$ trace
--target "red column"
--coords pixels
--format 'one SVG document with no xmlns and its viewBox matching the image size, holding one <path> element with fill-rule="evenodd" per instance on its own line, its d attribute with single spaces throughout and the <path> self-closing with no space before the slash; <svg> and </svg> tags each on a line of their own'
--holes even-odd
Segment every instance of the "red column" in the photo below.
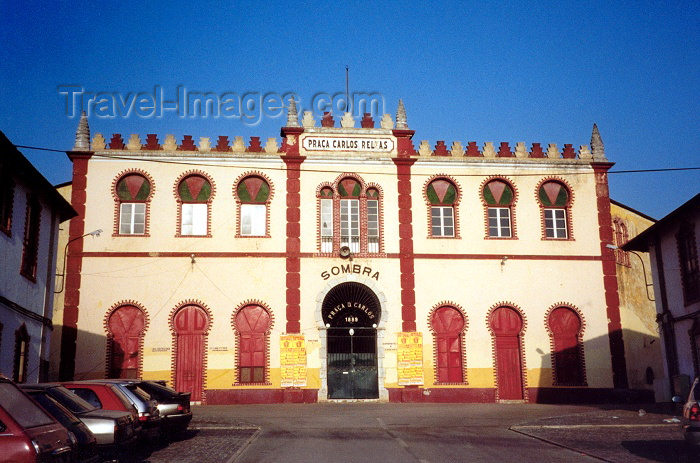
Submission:
<svg viewBox="0 0 700 463">
<path fill-rule="evenodd" d="M 73 163 L 73 173 L 71 199 L 71 204 L 78 214 L 70 221 L 69 230 L 69 241 L 73 240 L 69 245 L 66 259 L 65 284 L 64 307 L 59 374 L 59 380 L 72 380 L 74 376 L 80 295 L 83 242 L 82 238 L 76 240 L 85 233 L 85 210 L 88 163 L 93 154 L 92 152 L 67 152 Z"/>
<path fill-rule="evenodd" d="M 402 317 L 402 330 L 406 332 L 416 331 L 415 283 L 412 220 L 411 175 L 411 166 L 415 163 L 415 159 L 410 157 L 415 152 L 411 141 L 414 131 L 408 130 L 394 130 L 393 132 L 397 139 L 398 156 L 393 160 L 397 168 L 398 211 L 399 223 L 399 253 Z"/>
<path fill-rule="evenodd" d="M 608 321 L 608 332 L 613 374 L 613 384 L 615 388 L 628 388 L 628 383 L 623 335 L 621 323 L 617 276 L 616 271 L 616 261 L 614 251 L 606 246 L 613 243 L 613 232 L 607 175 L 607 171 L 612 167 L 613 163 L 607 162 L 595 162 L 591 164 L 594 171 L 597 201 L 599 232 L 602 261 L 604 287 L 606 304 L 606 313 Z"/>
<path fill-rule="evenodd" d="M 290 136 L 284 145 L 285 154 L 281 157 L 286 165 L 287 178 L 286 183 L 286 202 L 287 206 L 286 215 L 287 224 L 286 231 L 286 333 L 300 333 L 300 192 L 300 167 L 305 158 L 299 155 L 299 135 L 303 132 L 303 128 L 291 127 L 284 127 L 281 132 L 283 137 Z M 289 138 L 293 138 L 292 143 Z"/>
</svg>

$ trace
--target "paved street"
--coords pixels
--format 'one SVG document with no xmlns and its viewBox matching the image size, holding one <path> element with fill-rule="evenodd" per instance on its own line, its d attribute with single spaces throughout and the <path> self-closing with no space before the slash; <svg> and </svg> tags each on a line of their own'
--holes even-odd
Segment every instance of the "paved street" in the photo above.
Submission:
<svg viewBox="0 0 700 463">
<path fill-rule="evenodd" d="M 188 462 L 206 463 L 213 462 L 247 463 L 282 462 L 356 462 L 360 461 L 433 463 L 442 462 L 542 462 L 555 461 L 578 462 L 606 461 L 617 462 L 697 462 L 698 456 L 688 454 L 676 424 L 663 423 L 671 414 L 651 411 L 640 416 L 636 410 L 608 409 L 590 406 L 568 406 L 508 404 L 424 404 L 334 403 L 330 404 L 206 406 L 195 407 L 191 430 L 183 439 L 133 455 L 132 460 L 155 463 Z"/>
</svg>

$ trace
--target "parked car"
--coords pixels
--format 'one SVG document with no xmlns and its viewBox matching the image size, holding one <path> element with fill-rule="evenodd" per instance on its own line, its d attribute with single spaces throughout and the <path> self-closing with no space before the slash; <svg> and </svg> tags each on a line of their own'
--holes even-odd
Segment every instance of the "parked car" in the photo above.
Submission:
<svg viewBox="0 0 700 463">
<path fill-rule="evenodd" d="M 682 427 L 685 440 L 688 444 L 700 446 L 700 377 L 696 377 L 691 387 L 687 398 L 684 399 L 677 396 L 673 398 L 674 402 L 684 402 L 683 411 Z"/>
<path fill-rule="evenodd" d="M 77 463 L 95 463 L 101 460 L 97 448 L 97 440 L 88 427 L 78 417 L 48 394 L 45 390 L 35 389 L 28 389 L 22 388 L 25 392 L 58 421 L 62 425 L 75 436 L 77 442 L 73 449 L 74 459 Z"/>
<path fill-rule="evenodd" d="M 192 418 L 190 403 L 191 392 L 178 392 L 171 388 L 165 385 L 165 381 L 157 381 L 142 380 L 134 382 L 137 386 L 145 391 L 158 402 L 158 408 L 161 417 L 164 423 L 164 428 L 168 434 L 175 434 L 185 432 Z"/>
<path fill-rule="evenodd" d="M 30 394 L 45 394 L 65 407 L 85 424 L 95 436 L 97 444 L 101 453 L 106 456 L 110 456 L 126 447 L 136 439 L 135 420 L 130 411 L 100 410 L 59 384 L 46 383 L 48 384 L 25 384 L 20 387 Z"/>
<path fill-rule="evenodd" d="M 21 390 L 9 379 L 0 374 L 0 462 L 11 462 L 15 463 L 36 462 L 67 463 L 71 461 L 73 457 L 72 446 L 76 444 L 76 438 L 64 427 Z"/>
<path fill-rule="evenodd" d="M 96 397 L 102 408 L 108 409 L 125 410 L 131 408 L 136 411 L 136 418 L 141 425 L 140 436 L 144 438 L 151 439 L 160 437 L 162 433 L 161 417 L 157 405 L 157 401 L 130 380 L 116 379 L 102 379 L 96 380 L 74 381 L 63 385 L 76 394 L 97 406 L 93 401 Z"/>
</svg>

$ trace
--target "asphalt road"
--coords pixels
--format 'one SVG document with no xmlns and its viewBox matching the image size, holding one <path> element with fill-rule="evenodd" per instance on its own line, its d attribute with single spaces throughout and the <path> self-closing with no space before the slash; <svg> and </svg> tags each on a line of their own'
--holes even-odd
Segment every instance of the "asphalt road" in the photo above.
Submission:
<svg viewBox="0 0 700 463">
<path fill-rule="evenodd" d="M 193 407 L 194 416 L 189 433 L 179 440 L 152 450 L 132 460 L 154 463 L 169 462 L 275 463 L 394 462 L 408 463 L 469 462 L 589 462 L 593 461 L 630 462 L 685 462 L 700 461 L 700 455 L 687 453 L 677 424 L 663 423 L 670 415 L 652 412 L 639 416 L 636 409 L 618 410 L 612 407 L 539 405 L 533 404 L 419 404 L 355 403 L 320 403 L 311 404 L 208 406 Z"/>
</svg>

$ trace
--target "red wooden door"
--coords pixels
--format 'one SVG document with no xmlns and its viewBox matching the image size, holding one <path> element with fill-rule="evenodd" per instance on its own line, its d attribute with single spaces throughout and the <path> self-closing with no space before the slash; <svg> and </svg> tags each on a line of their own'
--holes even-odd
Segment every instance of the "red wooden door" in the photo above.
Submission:
<svg viewBox="0 0 700 463">
<path fill-rule="evenodd" d="M 137 378 L 139 373 L 138 368 L 139 367 L 141 338 L 145 325 L 145 318 L 143 312 L 138 308 L 134 306 L 122 306 L 115 310 L 110 317 L 108 321 L 108 329 L 112 336 L 112 347 L 110 371 L 111 376 L 117 378 Z"/>
<path fill-rule="evenodd" d="M 192 401 L 201 401 L 203 393 L 204 359 L 204 348 L 206 332 L 209 320 L 205 311 L 197 306 L 190 305 L 181 308 L 175 315 L 173 320 L 176 336 L 175 389 L 179 391 L 190 392 Z"/>
<path fill-rule="evenodd" d="M 434 312 L 431 320 L 431 324 L 436 336 L 437 348 L 437 356 L 438 382 L 464 382 L 464 377 L 462 363 L 462 356 L 461 333 L 464 327 L 464 318 L 460 312 L 452 307 L 440 307 Z"/>
<path fill-rule="evenodd" d="M 522 319 L 517 311 L 507 307 L 499 307 L 492 313 L 490 321 L 491 328 L 495 336 L 496 360 L 496 365 L 499 399 L 508 400 L 518 400 L 523 399 L 522 368 L 520 344 L 520 334 L 522 327 Z"/>
<path fill-rule="evenodd" d="M 263 307 L 255 305 L 251 305 L 243 308 L 236 315 L 235 323 L 239 336 L 239 382 L 244 383 L 258 383 L 265 381 L 266 353 L 266 334 L 269 328 L 270 322 L 270 315 Z"/>
<path fill-rule="evenodd" d="M 575 385 L 583 383 L 582 372 L 582 363 L 580 357 L 579 344 L 578 339 L 581 328 L 581 321 L 577 313 L 569 308 L 565 307 L 559 307 L 552 311 L 548 319 L 549 327 L 553 337 L 555 351 L 554 355 L 555 379 L 557 384 Z"/>
</svg>

